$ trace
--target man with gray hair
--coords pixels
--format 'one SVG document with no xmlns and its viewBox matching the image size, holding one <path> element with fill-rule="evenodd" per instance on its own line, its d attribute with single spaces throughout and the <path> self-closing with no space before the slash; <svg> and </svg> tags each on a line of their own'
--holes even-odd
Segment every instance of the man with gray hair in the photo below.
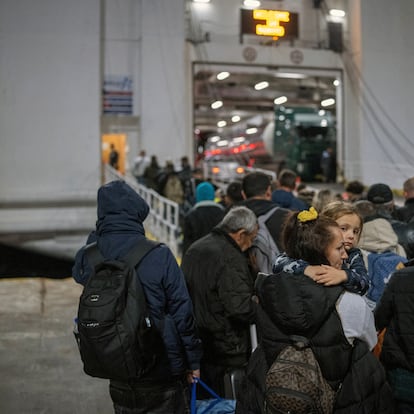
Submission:
<svg viewBox="0 0 414 414">
<path fill-rule="evenodd" d="M 252 299 L 254 284 L 249 268 L 247 258 L 244 252 L 250 247 L 257 233 L 257 219 L 254 213 L 248 208 L 242 206 L 231 208 L 219 224 L 208 234 L 192 244 L 183 257 L 181 267 L 187 282 L 188 289 L 193 302 L 195 317 L 200 337 L 203 343 L 203 357 L 201 361 L 202 379 L 220 395 L 225 395 L 224 382 L 224 377 L 227 372 L 236 368 L 242 368 L 247 364 L 251 351 L 251 343 L 249 331 L 249 326 L 255 322 L 255 308 Z"/>
</svg>

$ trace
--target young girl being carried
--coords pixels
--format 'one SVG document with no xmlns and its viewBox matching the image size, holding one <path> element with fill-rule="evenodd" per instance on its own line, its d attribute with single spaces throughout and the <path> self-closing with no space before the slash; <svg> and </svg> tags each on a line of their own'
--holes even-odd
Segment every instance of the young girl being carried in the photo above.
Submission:
<svg viewBox="0 0 414 414">
<path fill-rule="evenodd" d="M 346 290 L 363 295 L 366 293 L 369 287 L 369 279 L 361 251 L 357 246 L 362 231 L 363 221 L 353 204 L 342 201 L 334 201 L 325 206 L 320 214 L 334 219 L 338 224 L 343 234 L 345 247 L 348 257 L 343 264 L 342 269 L 337 269 L 327 265 L 314 266 L 303 260 L 294 260 L 290 258 L 284 253 L 279 255 L 275 260 L 273 267 L 273 272 L 276 273 L 282 271 L 296 274 L 303 273 L 318 283 L 328 286 L 342 284 Z"/>
</svg>

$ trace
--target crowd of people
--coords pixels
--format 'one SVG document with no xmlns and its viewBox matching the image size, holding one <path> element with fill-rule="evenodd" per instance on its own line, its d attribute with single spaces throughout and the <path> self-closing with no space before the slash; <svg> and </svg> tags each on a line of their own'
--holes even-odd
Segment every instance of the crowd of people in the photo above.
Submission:
<svg viewBox="0 0 414 414">
<path fill-rule="evenodd" d="M 294 336 L 304 337 L 310 343 L 323 375 L 336 396 L 332 413 L 414 413 L 414 278 L 414 208 L 414 176 L 403 183 L 404 206 L 396 206 L 391 188 L 383 182 L 366 187 L 359 180 L 348 183 L 343 194 L 315 194 L 304 185 L 298 186 L 296 174 L 289 170 L 281 171 L 276 184 L 263 172 L 250 172 L 242 180 L 230 183 L 220 198 L 213 183 L 203 179 L 199 171 L 191 168 L 187 157 L 181 158 L 181 170 L 176 171 L 171 163 L 160 169 L 155 155 L 149 158 L 142 151 L 134 169 L 138 181 L 183 205 L 183 253 L 180 267 L 164 244 L 156 248 L 143 259 L 139 273 L 149 305 L 169 351 L 161 378 L 161 364 L 147 378 L 124 384 L 112 380 L 110 389 L 116 413 L 187 413 L 189 408 L 185 384 L 201 379 L 222 396 L 227 395 L 226 376 L 237 370 L 243 374 L 235 396 L 237 414 L 264 413 L 267 402 L 265 378 L 271 364 Z M 98 191 L 98 226 L 88 242 L 96 239 L 103 255 L 114 260 L 130 249 L 136 239 L 145 237 L 143 222 L 148 212 L 148 204 L 124 182 L 111 182 Z M 80 283 L 85 283 L 91 271 L 82 247 L 77 256 L 72 276 Z M 257 240 L 261 231 L 267 231 L 275 246 L 270 252 L 258 249 Z M 379 331 L 384 344 L 378 354 L 378 338 Z M 199 391 L 198 398 L 208 397 Z"/>
<path fill-rule="evenodd" d="M 193 205 L 195 202 L 195 187 L 197 183 L 197 176 L 198 170 L 194 171 L 191 166 L 187 156 L 181 157 L 180 166 L 178 170 L 171 160 L 167 160 L 164 166 L 161 166 L 156 155 L 148 157 L 145 150 L 141 150 L 137 156 L 133 161 L 131 171 L 138 183 L 142 184 L 157 191 L 162 195 L 181 205 Z"/>
</svg>

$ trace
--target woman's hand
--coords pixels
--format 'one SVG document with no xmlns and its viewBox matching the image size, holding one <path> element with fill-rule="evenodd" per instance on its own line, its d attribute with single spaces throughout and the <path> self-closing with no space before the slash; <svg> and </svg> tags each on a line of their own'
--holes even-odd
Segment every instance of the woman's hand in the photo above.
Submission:
<svg viewBox="0 0 414 414">
<path fill-rule="evenodd" d="M 340 269 L 337 269 L 331 266 L 327 265 L 322 265 L 318 266 L 312 265 L 314 266 L 306 266 L 304 273 L 316 282 L 323 285 L 328 286 L 339 285 L 347 280 L 347 275 L 345 271 Z"/>
</svg>

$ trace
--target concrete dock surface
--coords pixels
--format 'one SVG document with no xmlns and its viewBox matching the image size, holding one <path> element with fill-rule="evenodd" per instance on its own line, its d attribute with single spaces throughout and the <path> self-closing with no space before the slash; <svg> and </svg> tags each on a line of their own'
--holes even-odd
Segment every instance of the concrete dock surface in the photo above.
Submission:
<svg viewBox="0 0 414 414">
<path fill-rule="evenodd" d="M 83 372 L 81 360 L 73 334 L 73 319 L 76 314 L 78 301 L 82 288 L 72 278 L 56 279 L 38 277 L 34 278 L 22 278 L 0 279 L 0 414 L 108 414 L 113 413 L 112 403 L 109 396 L 109 381 L 90 377 Z"/>
</svg>

